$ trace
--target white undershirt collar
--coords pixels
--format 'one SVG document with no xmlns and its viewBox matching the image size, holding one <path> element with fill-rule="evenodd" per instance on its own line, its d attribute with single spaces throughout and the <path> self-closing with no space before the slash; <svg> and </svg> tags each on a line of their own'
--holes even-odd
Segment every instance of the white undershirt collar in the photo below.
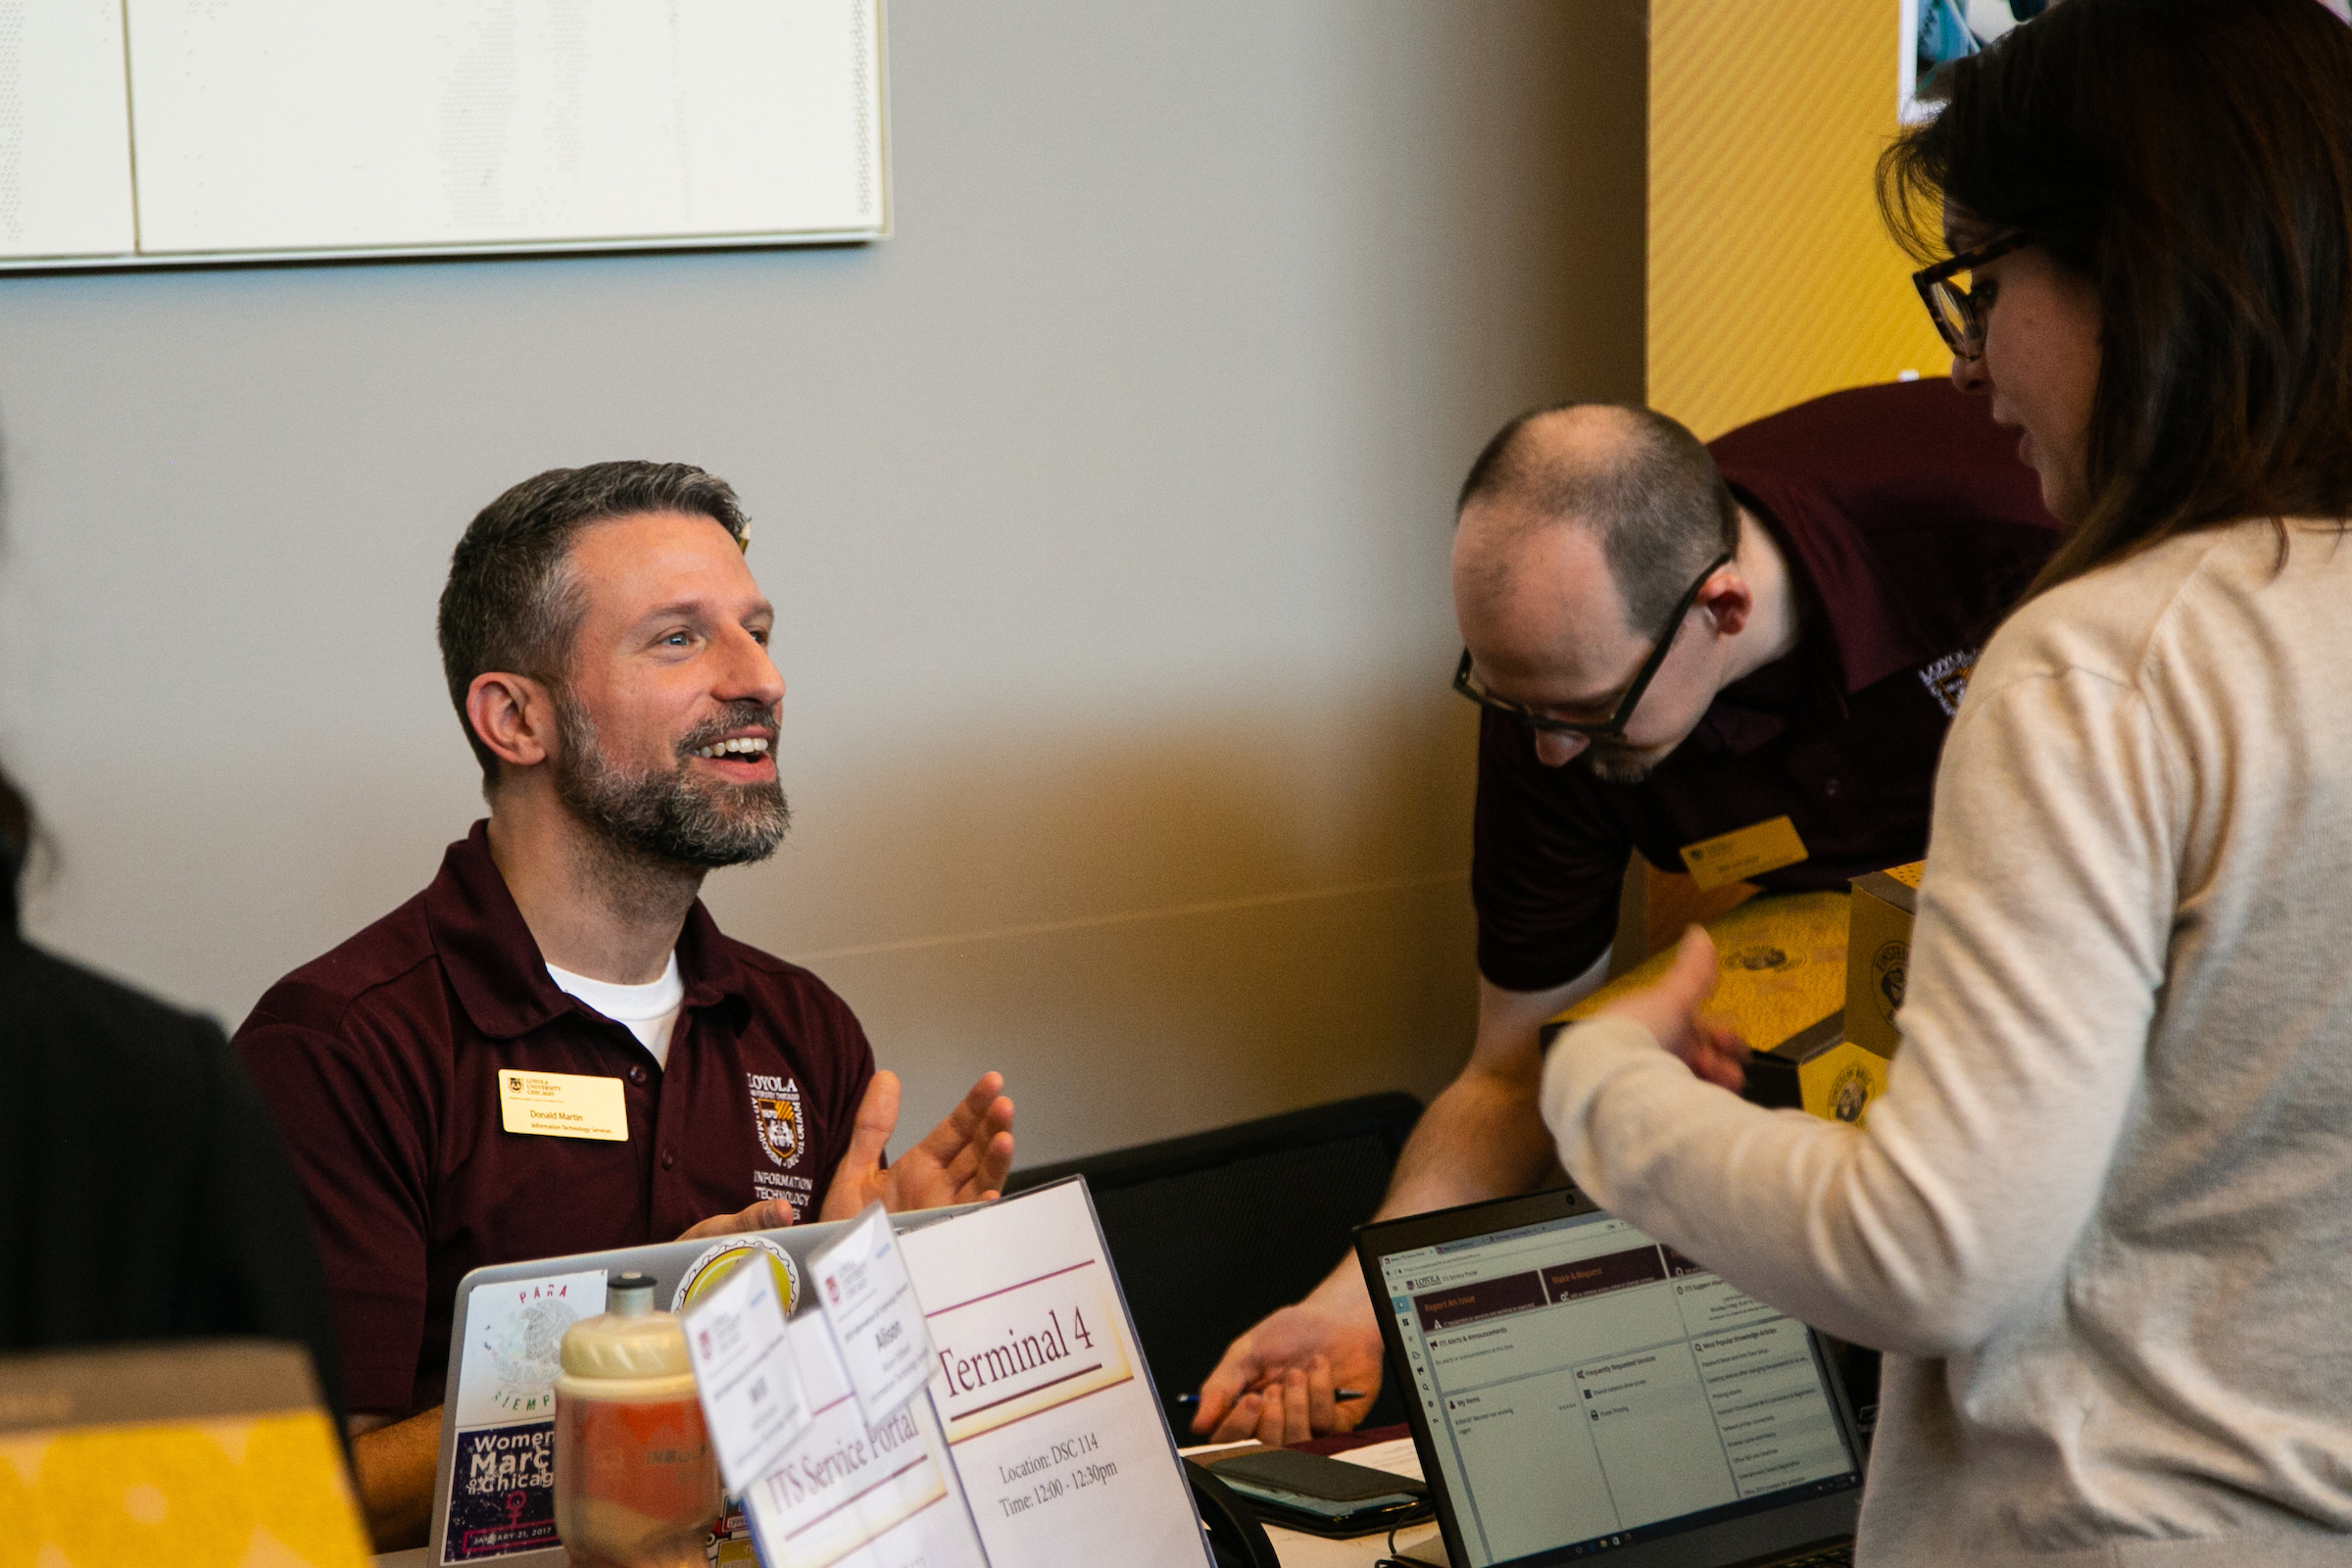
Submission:
<svg viewBox="0 0 2352 1568">
<path fill-rule="evenodd" d="M 545 966 L 556 985 L 601 1014 L 628 1027 L 664 1069 L 670 1037 L 682 1007 L 684 990 L 674 948 L 662 976 L 654 982 L 634 986 L 605 982 L 562 969 L 551 962 Z"/>
</svg>

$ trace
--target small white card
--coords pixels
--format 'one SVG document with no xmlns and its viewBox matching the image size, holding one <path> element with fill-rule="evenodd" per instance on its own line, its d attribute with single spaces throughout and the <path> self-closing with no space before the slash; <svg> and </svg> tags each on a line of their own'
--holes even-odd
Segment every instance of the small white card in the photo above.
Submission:
<svg viewBox="0 0 2352 1568">
<path fill-rule="evenodd" d="M 729 1492 L 740 1496 L 782 1463 L 785 1453 L 809 1426 L 810 1418 L 798 1366 L 788 1339 L 784 1306 L 778 1297 L 774 1270 L 753 1264 L 739 1267 L 687 1310 L 682 1320 L 708 1428 Z"/>
<path fill-rule="evenodd" d="M 925 1386 L 931 1372 L 932 1348 L 927 1326 L 886 1211 L 878 1201 L 868 1206 L 837 1241 L 808 1257 L 820 1304 L 831 1327 L 861 1413 L 868 1423 L 880 1423 Z"/>
<path fill-rule="evenodd" d="M 781 1463 L 741 1494 L 763 1561 L 770 1568 L 987 1568 L 988 1560 L 930 1397 L 920 1393 L 883 1420 L 869 1424 L 859 1411 L 827 1321 L 821 1313 L 804 1313 L 787 1324 L 788 1342 L 800 1367 L 812 1418 L 805 1436 L 787 1447 Z"/>
</svg>

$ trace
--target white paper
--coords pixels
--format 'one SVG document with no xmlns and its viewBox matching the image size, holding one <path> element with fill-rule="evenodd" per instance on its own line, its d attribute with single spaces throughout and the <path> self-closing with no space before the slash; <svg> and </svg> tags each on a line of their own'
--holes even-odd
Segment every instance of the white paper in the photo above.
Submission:
<svg viewBox="0 0 2352 1568">
<path fill-rule="evenodd" d="M 964 1491 L 949 1459 L 945 1437 L 928 1395 L 919 1393 L 880 1423 L 864 1421 L 827 1321 L 820 1312 L 806 1312 L 789 1322 L 786 1336 L 808 1397 L 811 1421 L 778 1466 L 744 1494 L 745 1508 L 766 1568 L 987 1568 L 989 1559 L 974 1528 Z"/>
<path fill-rule="evenodd" d="M 1069 1182 L 908 1232 L 899 1242 L 927 1315 L 933 1344 L 931 1390 L 981 1534 L 995 1568 L 1067 1568 L 1067 1564 L 1116 1563 L 1122 1568 L 1203 1568 L 1210 1561 L 1186 1479 L 1147 1376 L 1084 1187 Z"/>
<path fill-rule="evenodd" d="M 663 5 L 618 0 L 126 0 L 141 248 L 148 253 L 516 244 L 647 237 L 879 230 L 883 220 L 884 136 L 878 5 L 868 0 L 708 0 Z"/>
<path fill-rule="evenodd" d="M 0 258 L 73 258 L 128 254 L 136 245 L 121 0 L 0 0 Z"/>
<path fill-rule="evenodd" d="M 931 1343 L 924 1315 L 885 1209 L 878 1201 L 868 1206 L 839 1239 L 809 1256 L 809 1270 L 815 1280 L 817 1298 L 831 1329 L 864 1418 L 878 1424 L 924 1387 L 930 1375 Z"/>
<path fill-rule="evenodd" d="M 682 1320 L 703 1409 L 728 1491 L 739 1495 L 780 1464 L 788 1447 L 810 1423 L 797 1363 L 788 1343 L 784 1305 L 779 1299 L 773 1271 L 762 1266 L 739 1267 L 685 1313 Z"/>
</svg>

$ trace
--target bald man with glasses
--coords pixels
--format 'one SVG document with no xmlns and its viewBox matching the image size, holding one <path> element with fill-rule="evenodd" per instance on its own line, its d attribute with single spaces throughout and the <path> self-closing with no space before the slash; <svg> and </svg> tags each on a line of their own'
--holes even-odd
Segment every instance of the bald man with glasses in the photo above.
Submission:
<svg viewBox="0 0 2352 1568">
<path fill-rule="evenodd" d="M 1572 404 L 1526 414 L 1500 430 L 1474 464 L 1460 494 L 1451 585 L 1465 646 L 1453 683 L 1482 712 L 1472 888 L 1478 917 L 1479 1021 L 1469 1060 L 1411 1135 L 1381 1215 L 1393 1217 L 1532 1189 L 1554 1173 L 1552 1146 L 1536 1110 L 1541 1024 L 1606 978 L 1628 855 L 1681 872 L 1686 847 L 1788 819 L 1772 840 L 1798 856 L 1750 878 L 1771 891 L 1842 890 L 1851 876 L 1923 858 L 1936 760 L 1980 646 L 2059 540 L 2031 472 L 1983 406 L 1941 379 L 1860 388 L 1808 402 L 1702 445 L 1677 422 L 1646 409 Z M 1351 1256 L 1302 1302 L 1284 1308 L 1236 1341 L 1201 1390 L 1196 1433 L 1280 1444 L 1357 1425 L 1382 1378 L 1380 1332 Z M 1692 1070 L 1737 1088 L 1739 1064 L 1710 1056 Z"/>
</svg>

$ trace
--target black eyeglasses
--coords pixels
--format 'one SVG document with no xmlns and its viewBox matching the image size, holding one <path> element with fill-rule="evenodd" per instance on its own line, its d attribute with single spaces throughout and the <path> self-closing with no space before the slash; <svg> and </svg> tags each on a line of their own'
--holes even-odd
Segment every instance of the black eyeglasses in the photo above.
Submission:
<svg viewBox="0 0 2352 1568">
<path fill-rule="evenodd" d="M 1975 290 L 1962 288 L 1951 279 L 2034 242 L 2034 236 L 2020 231 L 1914 272 L 1913 280 L 1941 337 L 1956 356 L 1974 360 L 1982 355 L 1984 344 L 1984 315 Z"/>
<path fill-rule="evenodd" d="M 1452 681 L 1453 689 L 1460 695 L 1488 709 L 1513 716 L 1535 731 L 1574 734 L 1595 739 L 1620 739 L 1645 690 L 1662 665 L 1688 614 L 1709 578 L 1735 559 L 1733 551 L 1719 555 L 1681 597 L 1649 654 L 1607 721 L 1594 723 L 1558 719 L 1494 694 L 1476 678 L 1471 652 L 1465 647 Z"/>
</svg>

